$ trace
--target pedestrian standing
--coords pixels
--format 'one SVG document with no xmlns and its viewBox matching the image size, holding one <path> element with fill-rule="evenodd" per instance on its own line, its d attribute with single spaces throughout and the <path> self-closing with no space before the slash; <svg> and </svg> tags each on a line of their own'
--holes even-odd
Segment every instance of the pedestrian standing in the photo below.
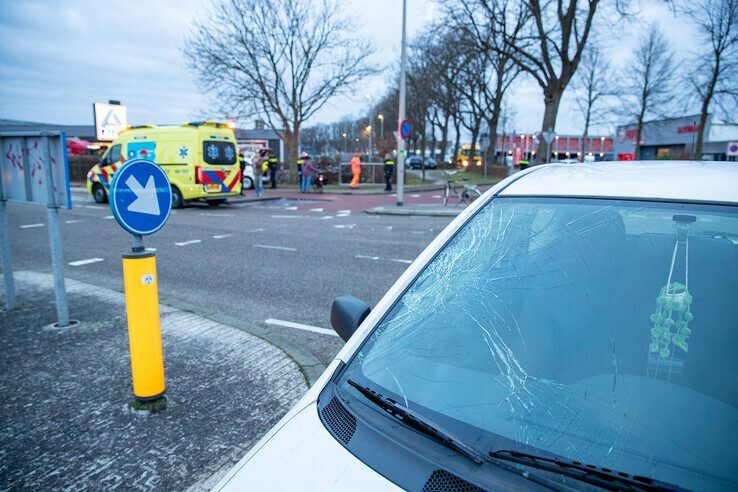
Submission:
<svg viewBox="0 0 738 492">
<path fill-rule="evenodd" d="M 349 186 L 352 189 L 358 189 L 361 172 L 361 163 L 358 152 L 355 152 L 353 157 L 350 163 L 351 171 L 353 176 Z"/>
<path fill-rule="evenodd" d="M 309 156 L 305 151 L 302 155 L 301 182 L 301 193 L 310 193 L 310 189 L 312 177 L 316 169 L 313 164 Z"/>
<path fill-rule="evenodd" d="M 279 166 L 279 160 L 271 153 L 267 163 L 270 179 L 270 189 L 277 189 L 277 173 Z"/>
<path fill-rule="evenodd" d="M 384 157 L 384 176 L 386 184 L 385 191 L 391 191 L 392 189 L 391 182 L 395 164 L 391 154 L 387 153 Z"/>
<path fill-rule="evenodd" d="M 243 183 L 244 179 L 244 173 L 246 164 L 243 150 L 240 150 L 238 156 L 239 165 L 240 171 L 240 179 L 242 184 L 240 194 L 243 195 L 244 193 Z"/>
<path fill-rule="evenodd" d="M 256 195 L 257 197 L 261 197 L 263 193 L 263 183 L 264 171 L 263 166 L 265 165 L 268 158 L 268 154 L 269 152 L 267 148 L 263 148 L 258 151 L 252 162 L 252 166 L 254 174 L 255 180 L 255 184 L 254 184 Z"/>
</svg>

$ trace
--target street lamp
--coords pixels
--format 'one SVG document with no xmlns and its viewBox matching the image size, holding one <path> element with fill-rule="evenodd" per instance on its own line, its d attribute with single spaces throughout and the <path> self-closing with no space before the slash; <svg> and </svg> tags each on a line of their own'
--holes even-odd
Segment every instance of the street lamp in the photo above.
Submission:
<svg viewBox="0 0 738 492">
<path fill-rule="evenodd" d="M 383 139 L 384 127 L 384 116 L 381 114 L 380 114 L 376 117 L 381 121 L 380 134 L 380 138 Z"/>
<path fill-rule="evenodd" d="M 372 158 L 372 126 L 368 125 L 365 130 L 367 132 L 368 136 L 368 162 L 371 162 Z"/>
<path fill-rule="evenodd" d="M 347 133 L 343 132 L 345 133 L 342 133 L 342 137 L 344 140 L 344 153 L 348 152 L 347 151 Z"/>
</svg>

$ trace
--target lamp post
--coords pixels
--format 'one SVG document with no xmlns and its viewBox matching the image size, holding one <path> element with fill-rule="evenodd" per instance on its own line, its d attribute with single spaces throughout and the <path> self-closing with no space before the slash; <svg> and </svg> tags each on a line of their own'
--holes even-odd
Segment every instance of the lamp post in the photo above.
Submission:
<svg viewBox="0 0 738 492">
<path fill-rule="evenodd" d="M 405 141 L 400 134 L 399 129 L 400 123 L 405 119 L 406 113 L 406 16 L 406 6 L 407 0 L 403 0 L 402 13 L 401 53 L 401 68 L 400 79 L 399 102 L 399 107 L 397 127 L 398 160 L 397 167 L 397 206 L 403 206 L 404 182 L 405 160 L 405 151 L 406 153 Z"/>
<path fill-rule="evenodd" d="M 367 162 L 371 162 L 372 158 L 372 126 L 370 125 L 366 127 L 365 131 L 367 132 L 368 136 L 368 158 Z"/>
<path fill-rule="evenodd" d="M 380 114 L 376 117 L 381 121 L 380 132 L 380 139 L 383 139 L 384 137 L 384 116 L 381 114 Z"/>
<path fill-rule="evenodd" d="M 343 132 L 345 133 L 342 133 L 342 137 L 344 140 L 344 153 L 348 152 L 347 151 L 347 133 Z"/>
</svg>

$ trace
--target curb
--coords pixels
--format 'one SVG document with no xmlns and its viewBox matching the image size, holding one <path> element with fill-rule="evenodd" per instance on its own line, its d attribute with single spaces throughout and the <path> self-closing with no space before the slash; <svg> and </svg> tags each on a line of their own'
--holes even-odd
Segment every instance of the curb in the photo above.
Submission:
<svg viewBox="0 0 738 492">
<path fill-rule="evenodd" d="M 284 339 L 269 329 L 245 322 L 233 317 L 220 313 L 197 307 L 176 299 L 160 297 L 160 303 L 186 312 L 190 312 L 207 319 L 241 330 L 264 340 L 281 350 L 297 364 L 310 388 L 327 368 L 314 355 L 291 342 Z"/>
<path fill-rule="evenodd" d="M 454 206 L 448 207 L 432 206 L 436 208 L 418 208 L 418 206 L 392 207 L 385 207 L 381 206 L 368 209 L 364 212 L 371 214 L 380 215 L 409 216 L 451 217 L 456 217 L 466 208 Z"/>
<path fill-rule="evenodd" d="M 240 330 L 255 336 L 273 345 L 283 352 L 296 363 L 306 381 L 308 387 L 312 386 L 322 374 L 326 368 L 315 356 L 308 351 L 284 339 L 274 332 L 266 328 L 231 317 L 217 312 L 204 309 L 164 295 L 159 293 L 159 304 L 197 315 L 202 317 Z M 94 283 L 87 279 L 82 280 L 72 277 L 65 276 L 65 278 L 89 285 L 108 289 L 120 294 L 125 295 L 122 289 L 113 282 L 102 282 Z M 51 275 L 51 272 L 39 271 L 32 272 Z"/>
</svg>

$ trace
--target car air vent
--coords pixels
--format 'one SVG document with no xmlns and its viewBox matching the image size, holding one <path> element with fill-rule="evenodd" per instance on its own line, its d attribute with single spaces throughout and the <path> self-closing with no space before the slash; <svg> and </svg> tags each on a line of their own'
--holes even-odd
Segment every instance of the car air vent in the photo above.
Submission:
<svg viewBox="0 0 738 492">
<path fill-rule="evenodd" d="M 349 442 L 353 435 L 356 429 L 356 418 L 346 410 L 335 396 L 323 409 L 321 413 L 326 424 L 339 440 L 345 444 Z"/>
<path fill-rule="evenodd" d="M 470 483 L 463 479 L 451 473 L 444 470 L 435 470 L 426 482 L 423 488 L 423 492 L 483 492 L 483 489 Z"/>
</svg>

